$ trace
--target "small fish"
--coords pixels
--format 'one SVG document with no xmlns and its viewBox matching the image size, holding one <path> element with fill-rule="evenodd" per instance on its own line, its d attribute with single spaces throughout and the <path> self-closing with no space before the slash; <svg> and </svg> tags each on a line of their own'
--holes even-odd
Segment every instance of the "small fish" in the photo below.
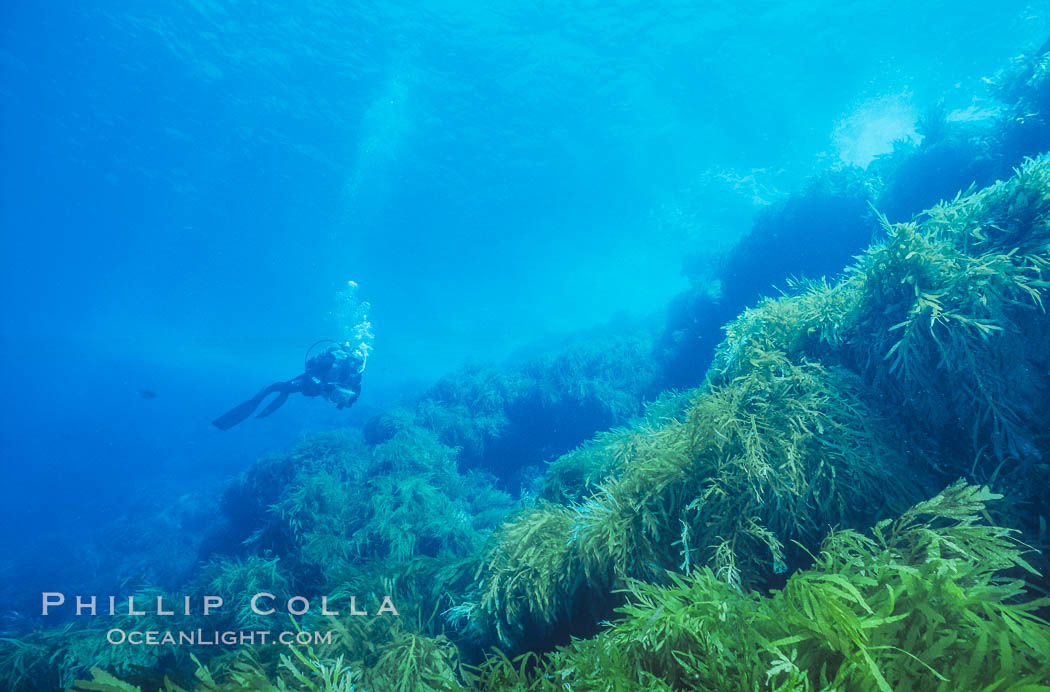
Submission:
<svg viewBox="0 0 1050 692">
<path fill-rule="evenodd" d="M 149 400 L 151 399 L 155 399 L 157 395 L 155 391 L 150 389 L 139 389 L 138 393 L 141 398 Z"/>
</svg>

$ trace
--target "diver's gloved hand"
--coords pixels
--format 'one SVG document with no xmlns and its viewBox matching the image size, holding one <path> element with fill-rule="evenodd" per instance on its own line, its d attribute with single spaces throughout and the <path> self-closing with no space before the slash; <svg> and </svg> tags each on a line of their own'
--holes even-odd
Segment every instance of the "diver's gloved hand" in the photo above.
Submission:
<svg viewBox="0 0 1050 692">
<path fill-rule="evenodd" d="M 304 395 L 311 396 L 321 395 L 341 409 L 353 405 L 359 396 L 362 369 L 364 364 L 361 358 L 352 353 L 346 343 L 330 347 L 307 362 L 303 390 Z"/>
<path fill-rule="evenodd" d="M 331 386 L 325 393 L 325 398 L 332 402 L 340 409 L 351 406 L 355 403 L 360 393 L 350 388 L 335 386 Z"/>
</svg>

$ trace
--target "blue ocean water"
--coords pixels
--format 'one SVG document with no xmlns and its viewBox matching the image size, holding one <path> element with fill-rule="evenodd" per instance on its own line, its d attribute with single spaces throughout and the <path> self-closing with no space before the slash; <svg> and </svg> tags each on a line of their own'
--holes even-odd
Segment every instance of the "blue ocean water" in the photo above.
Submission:
<svg viewBox="0 0 1050 692">
<path fill-rule="evenodd" d="M 219 485 L 266 452 L 289 445 L 306 431 L 358 424 L 470 359 L 495 363 L 610 320 L 659 320 L 670 299 L 688 286 L 682 259 L 699 255 L 713 264 L 746 231 L 756 212 L 794 190 L 814 171 L 838 161 L 863 165 L 915 132 L 918 119 L 933 103 L 976 118 L 988 107 L 981 82 L 1049 32 L 1045 2 L 797 2 L 515 3 L 269 2 L 43 3 L 8 0 L 0 10 L 0 195 L 3 392 L 0 429 L 2 543 L 9 590 L 35 592 L 88 534 L 116 517 L 153 512 L 160 501 Z M 342 413 L 316 400 L 294 399 L 275 416 L 220 433 L 209 421 L 265 384 L 300 373 L 307 346 L 332 334 L 336 294 L 351 279 L 370 303 L 376 341 L 359 404 Z"/>
</svg>

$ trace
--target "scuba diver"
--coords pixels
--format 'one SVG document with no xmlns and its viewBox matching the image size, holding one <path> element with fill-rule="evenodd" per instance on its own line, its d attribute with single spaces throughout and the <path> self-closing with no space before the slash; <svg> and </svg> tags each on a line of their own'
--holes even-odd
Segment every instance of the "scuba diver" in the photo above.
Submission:
<svg viewBox="0 0 1050 692">
<path fill-rule="evenodd" d="M 270 394 L 278 394 L 256 417 L 260 418 L 269 416 L 286 402 L 290 394 L 300 393 L 308 397 L 322 396 L 333 403 L 340 409 L 354 405 L 360 393 L 361 376 L 366 362 L 349 343 L 329 342 L 332 344 L 314 357 L 310 357 L 310 352 L 316 346 L 329 340 L 315 342 L 306 353 L 305 372 L 287 381 L 277 382 L 266 387 L 252 398 L 240 404 L 213 421 L 213 425 L 222 430 L 227 430 L 248 418 Z"/>
</svg>

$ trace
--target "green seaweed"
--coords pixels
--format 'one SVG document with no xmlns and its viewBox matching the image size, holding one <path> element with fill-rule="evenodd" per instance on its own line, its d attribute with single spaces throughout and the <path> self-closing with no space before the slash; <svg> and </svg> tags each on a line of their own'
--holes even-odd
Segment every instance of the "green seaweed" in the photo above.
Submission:
<svg viewBox="0 0 1050 692">
<path fill-rule="evenodd" d="M 888 469 L 903 465 L 875 411 L 864 402 L 864 386 L 845 371 L 833 371 L 805 360 L 796 364 L 778 352 L 757 350 L 749 351 L 749 371 L 698 396 L 682 421 L 673 418 L 658 426 L 614 433 L 553 463 L 555 489 L 566 486 L 567 469 L 579 467 L 581 455 L 604 457 L 600 462 L 589 462 L 605 479 L 594 484 L 591 496 L 568 507 L 541 503 L 508 520 L 489 542 L 475 612 L 507 644 L 548 635 L 564 625 L 570 613 L 608 609 L 610 590 L 629 579 L 653 579 L 666 570 L 711 564 L 728 584 L 761 581 L 786 568 L 784 542 L 794 540 L 815 544 L 831 525 L 862 522 L 883 513 L 886 505 L 910 496 L 907 481 L 892 481 Z"/>
<path fill-rule="evenodd" d="M 1043 158 L 1029 162 L 1011 179 L 928 211 L 925 221 L 887 226 L 887 239 L 868 250 L 840 283 L 809 282 L 798 295 L 763 302 L 731 324 L 705 386 L 683 418 L 609 434 L 555 461 L 544 495 L 569 506 L 539 505 L 510 519 L 488 544 L 475 603 L 466 609 L 498 640 L 513 646 L 564 635 L 576 627 L 569 613 L 598 615 L 615 603 L 609 593 L 632 578 L 655 582 L 661 570 L 710 566 L 719 578 L 734 586 L 762 584 L 789 566 L 793 542 L 812 547 L 831 525 L 862 526 L 916 498 L 937 472 L 972 473 L 992 481 L 1009 460 L 1008 472 L 1024 473 L 1037 464 L 1045 438 L 1037 424 L 1048 407 L 1042 379 L 1030 373 L 1050 371 L 1050 339 L 1031 340 L 1049 329 L 1042 311 L 1043 278 L 1050 256 L 1050 162 Z M 908 456 L 925 459 L 929 466 L 908 468 Z M 974 462 L 952 467 L 959 455 Z"/>
<path fill-rule="evenodd" d="M 749 370 L 751 350 L 778 350 L 792 360 L 817 359 L 827 365 L 850 370 L 876 391 L 910 446 L 937 451 L 921 455 L 938 474 L 968 473 L 987 482 L 1009 476 L 1043 502 L 1046 473 L 1039 461 L 1049 451 L 1042 423 L 1050 412 L 1045 378 L 1039 374 L 1050 370 L 1050 322 L 1046 318 L 1043 297 L 1050 283 L 1050 162 L 1044 157 L 1026 162 L 1012 178 L 931 208 L 920 221 L 886 225 L 886 238 L 870 247 L 838 283 L 810 282 L 797 286 L 798 294 L 764 302 L 727 327 L 727 338 L 708 377 L 715 382 L 730 380 Z"/>
<path fill-rule="evenodd" d="M 917 504 L 896 519 L 879 521 L 868 535 L 849 530 L 834 531 L 825 538 L 811 568 L 794 573 L 783 588 L 768 595 L 735 589 L 706 568 L 685 575 L 670 573 L 664 585 L 631 580 L 625 587 L 629 602 L 618 610 L 620 617 L 595 638 L 575 641 L 538 661 L 530 654 L 514 662 L 496 655 L 477 671 L 479 689 L 524 690 L 696 689 L 701 690 L 874 690 L 1045 689 L 1050 675 L 1050 625 L 1033 613 L 1049 599 L 1027 599 L 1022 581 L 1007 575 L 1012 569 L 1031 571 L 1013 531 L 985 523 L 985 504 L 1000 497 L 987 489 L 958 482 L 931 500 Z"/>
</svg>

